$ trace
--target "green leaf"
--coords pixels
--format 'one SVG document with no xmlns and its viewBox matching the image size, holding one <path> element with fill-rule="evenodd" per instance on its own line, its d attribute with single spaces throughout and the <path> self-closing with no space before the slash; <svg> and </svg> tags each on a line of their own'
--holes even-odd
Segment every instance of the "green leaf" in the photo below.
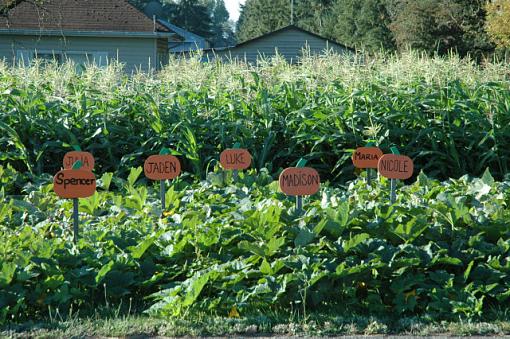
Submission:
<svg viewBox="0 0 510 339">
<path fill-rule="evenodd" d="M 366 240 L 370 238 L 370 235 L 366 233 L 360 233 L 362 234 L 358 234 L 348 240 L 343 242 L 343 248 L 345 252 L 347 252 L 361 243 Z"/>
<path fill-rule="evenodd" d="M 305 246 L 311 242 L 315 239 L 315 234 L 306 227 L 302 227 L 299 232 L 294 242 L 296 246 Z"/>
<path fill-rule="evenodd" d="M 130 173 L 128 176 L 127 181 L 130 186 L 133 186 L 136 181 L 140 175 L 143 171 L 143 169 L 142 167 L 138 167 L 136 168 L 132 168 L 130 169 Z"/>
<path fill-rule="evenodd" d="M 434 263 L 439 264 L 447 264 L 451 265 L 460 266 L 462 265 L 462 261 L 460 259 L 447 256 L 448 257 L 442 257 L 438 259 L 434 260 Z"/>
<path fill-rule="evenodd" d="M 473 259 L 468 265 L 468 266 L 465 271 L 463 275 L 464 279 L 464 282 L 466 282 L 469 276 L 473 266 L 474 262 Z"/>
<path fill-rule="evenodd" d="M 167 155 L 171 154 L 171 151 L 167 148 L 163 147 L 165 148 L 162 148 L 159 154 L 162 155 Z"/>
<path fill-rule="evenodd" d="M 265 252 L 264 249 L 252 243 L 245 240 L 242 241 L 238 243 L 240 244 L 238 246 L 240 249 L 248 251 L 260 256 L 263 257 L 265 256 Z"/>
<path fill-rule="evenodd" d="M 267 259 L 263 259 L 263 261 L 260 267 L 260 272 L 267 275 L 272 275 L 273 273 L 273 272 L 270 265 L 266 260 Z"/>
<path fill-rule="evenodd" d="M 14 276 L 17 266 L 15 263 L 9 262 L 5 262 L 2 264 L 2 268 L 0 272 L 0 286 L 4 287 L 8 286 L 11 282 Z"/>
<path fill-rule="evenodd" d="M 82 162 L 81 160 L 77 160 L 73 165 L 72 168 L 73 170 L 77 170 L 81 168 L 82 166 Z"/>
<path fill-rule="evenodd" d="M 274 237 L 270 239 L 267 245 L 267 251 L 264 253 L 268 256 L 271 256 L 275 254 L 285 242 L 285 238 L 284 237 L 276 238 Z"/>
<path fill-rule="evenodd" d="M 494 185 L 495 181 L 493 177 L 490 172 L 489 168 L 487 168 L 484 173 L 481 179 L 483 183 L 487 185 L 492 187 Z"/>
<path fill-rule="evenodd" d="M 113 267 L 115 263 L 113 260 L 111 260 L 105 265 L 101 268 L 95 278 L 96 284 L 99 284 L 106 275 L 109 271 L 110 272 Z"/>
<path fill-rule="evenodd" d="M 135 259 L 140 259 L 142 256 L 150 246 L 154 243 L 155 239 L 154 237 L 149 237 L 143 241 L 135 247 L 132 247 L 134 246 L 128 248 L 131 252 L 132 257 Z"/>
<path fill-rule="evenodd" d="M 188 288 L 184 299 L 182 305 L 184 307 L 192 305 L 196 300 L 199 296 L 204 287 L 208 282 L 210 277 L 210 273 L 203 274 L 197 273 L 192 279 L 191 283 Z"/>
<path fill-rule="evenodd" d="M 327 224 L 328 220 L 327 219 L 323 219 L 314 227 L 313 232 L 316 234 L 314 235 L 319 235 L 325 227 Z"/>
<path fill-rule="evenodd" d="M 103 174 L 100 180 L 101 180 L 102 186 L 101 186 L 103 189 L 108 191 L 113 177 L 113 173 L 109 172 Z"/>
<path fill-rule="evenodd" d="M 301 168 L 305 167 L 307 162 L 307 160 L 303 158 L 300 158 L 296 166 L 296 167 Z"/>
</svg>

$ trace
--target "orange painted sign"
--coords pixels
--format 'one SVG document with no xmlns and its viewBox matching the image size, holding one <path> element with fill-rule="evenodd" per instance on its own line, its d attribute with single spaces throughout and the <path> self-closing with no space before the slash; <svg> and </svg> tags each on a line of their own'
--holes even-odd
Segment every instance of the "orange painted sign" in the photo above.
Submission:
<svg viewBox="0 0 510 339">
<path fill-rule="evenodd" d="M 251 164 L 251 159 L 252 159 L 251 155 L 248 150 L 244 149 L 228 149 L 223 151 L 220 155 L 220 162 L 223 168 L 227 170 L 243 170 L 249 168 Z"/>
<path fill-rule="evenodd" d="M 318 173 L 315 169 L 308 167 L 291 167 L 284 170 L 279 177 L 279 187 L 282 192 L 288 195 L 297 196 L 312 195 L 318 192 L 320 188 L 320 177 Z"/>
<path fill-rule="evenodd" d="M 145 160 L 144 167 L 144 172 L 146 177 L 152 180 L 162 180 L 173 179 L 180 175 L 181 169 L 181 165 L 178 158 L 172 155 L 152 155 Z"/>
<path fill-rule="evenodd" d="M 400 179 L 402 180 L 410 178 L 413 174 L 414 166 L 412 159 L 406 156 L 401 155 L 389 154 L 385 154 L 379 159 L 378 166 L 378 170 L 381 175 L 387 178 L 392 179 Z"/>
<path fill-rule="evenodd" d="M 377 168 L 379 159 L 383 156 L 383 152 L 379 148 L 375 147 L 360 147 L 355 150 L 352 156 L 353 165 L 357 168 Z"/>
<path fill-rule="evenodd" d="M 63 164 L 64 169 L 71 169 L 76 161 L 80 160 L 82 164 L 81 170 L 85 170 L 92 171 L 94 167 L 95 162 L 94 158 L 92 154 L 88 152 L 76 151 L 73 151 L 66 153 L 64 157 Z"/>
<path fill-rule="evenodd" d="M 96 190 L 96 179 L 94 175 L 91 171 L 82 169 L 77 170 L 69 169 L 65 169 L 58 172 L 54 177 L 53 183 L 54 185 L 54 190 L 57 195 L 62 198 L 85 198 L 93 195 Z"/>
</svg>

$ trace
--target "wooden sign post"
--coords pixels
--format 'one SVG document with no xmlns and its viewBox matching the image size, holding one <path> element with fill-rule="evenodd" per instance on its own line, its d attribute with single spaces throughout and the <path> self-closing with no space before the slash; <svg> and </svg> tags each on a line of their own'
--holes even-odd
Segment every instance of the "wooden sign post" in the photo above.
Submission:
<svg viewBox="0 0 510 339">
<path fill-rule="evenodd" d="M 360 147 L 356 149 L 352 156 L 353 163 L 356 168 L 367 169 L 367 184 L 371 186 L 371 175 L 372 169 L 377 169 L 379 159 L 383 156 L 383 152 L 377 147 L 372 146 L 371 142 L 364 147 Z"/>
<path fill-rule="evenodd" d="M 233 170 L 233 178 L 236 182 L 238 178 L 238 171 L 246 169 L 250 167 L 252 158 L 248 150 L 240 148 L 240 144 L 236 143 L 232 149 L 227 149 L 223 151 L 220 155 L 220 162 L 222 166 L 225 170 Z"/>
<path fill-rule="evenodd" d="M 386 154 L 382 156 L 379 160 L 378 165 L 378 170 L 381 175 L 387 178 L 391 179 L 390 184 L 390 201 L 392 204 L 396 202 L 396 189 L 397 179 L 404 180 L 409 178 L 413 175 L 414 167 L 413 161 L 409 157 L 401 155 L 396 147 L 392 147 L 391 150 L 393 154 Z"/>
<path fill-rule="evenodd" d="M 53 181 L 55 193 L 60 197 L 63 198 L 73 199 L 73 219 L 74 228 L 73 226 L 74 234 L 73 241 L 76 245 L 78 239 L 79 227 L 79 215 L 78 217 L 79 198 L 85 198 L 93 195 L 96 190 L 96 179 L 91 170 L 83 169 L 81 160 L 77 160 L 70 169 L 64 169 L 58 172 L 54 177 Z"/>
<path fill-rule="evenodd" d="M 302 208 L 302 197 L 306 195 L 312 195 L 318 192 L 320 188 L 320 177 L 318 173 L 315 169 L 308 167 L 303 167 L 307 164 L 305 159 L 301 159 L 295 167 L 286 168 L 279 176 L 279 186 L 281 191 L 287 195 L 296 196 L 296 209 L 301 212 Z"/>
<path fill-rule="evenodd" d="M 166 148 L 163 148 L 159 155 L 153 155 L 147 158 L 144 164 L 144 173 L 146 177 L 152 180 L 160 180 L 160 196 L 162 208 L 163 212 L 166 208 L 165 195 L 166 193 L 165 180 L 170 180 L 175 178 L 179 176 L 181 172 L 181 165 L 177 157 L 170 155 L 170 151 Z"/>
</svg>

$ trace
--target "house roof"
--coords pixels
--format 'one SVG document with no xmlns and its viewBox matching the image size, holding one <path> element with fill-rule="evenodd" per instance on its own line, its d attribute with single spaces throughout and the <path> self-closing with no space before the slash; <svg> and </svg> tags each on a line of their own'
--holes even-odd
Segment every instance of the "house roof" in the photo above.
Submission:
<svg viewBox="0 0 510 339">
<path fill-rule="evenodd" d="M 168 28 L 169 30 L 174 32 L 178 35 L 183 38 L 183 42 L 192 42 L 201 41 L 205 42 L 207 39 L 203 37 L 188 31 L 178 26 L 174 25 L 167 21 L 160 19 L 156 20 L 161 24 Z"/>
<path fill-rule="evenodd" d="M 245 41 L 234 46 L 233 46 L 229 48 L 242 46 L 246 45 L 263 38 L 274 35 L 281 32 L 292 30 L 297 30 L 299 31 L 310 35 L 326 41 L 330 44 L 335 44 L 344 48 L 354 51 L 354 49 L 346 45 L 330 39 L 324 37 L 317 34 L 304 29 L 295 25 L 289 25 L 279 29 Z"/>
<path fill-rule="evenodd" d="M 36 31 L 40 34 L 48 32 L 78 32 L 95 33 L 103 32 L 117 33 L 122 36 L 131 33 L 150 36 L 158 35 L 163 36 L 170 36 L 174 33 L 167 27 L 158 22 L 154 21 L 125 0 L 46 0 L 40 4 L 34 1 L 23 1 L 6 12 L 6 17 L 0 17 L 0 31 Z"/>
</svg>

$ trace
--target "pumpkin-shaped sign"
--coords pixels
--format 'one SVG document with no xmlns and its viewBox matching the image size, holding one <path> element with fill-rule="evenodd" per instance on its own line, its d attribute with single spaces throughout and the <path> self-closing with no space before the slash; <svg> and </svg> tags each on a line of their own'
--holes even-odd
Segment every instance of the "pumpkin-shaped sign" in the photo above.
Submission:
<svg viewBox="0 0 510 339">
<path fill-rule="evenodd" d="M 54 177 L 53 183 L 54 185 L 54 190 L 57 195 L 62 198 L 68 198 L 72 199 L 77 198 L 85 198 L 94 195 L 96 188 L 96 179 L 94 175 L 91 171 L 82 169 L 65 169 L 58 172 Z"/>
<path fill-rule="evenodd" d="M 355 150 L 352 156 L 353 165 L 357 168 L 377 168 L 379 159 L 383 156 L 383 152 L 377 147 L 360 147 Z"/>
<path fill-rule="evenodd" d="M 180 162 L 178 158 L 172 155 L 166 154 L 162 155 L 155 155 L 149 156 L 146 160 L 144 164 L 144 172 L 146 177 L 152 180 L 167 180 L 176 178 L 180 174 L 181 170 L 181 166 Z"/>
<path fill-rule="evenodd" d="M 223 151 L 220 155 L 220 162 L 223 168 L 227 170 L 243 170 L 249 168 L 251 164 L 251 159 L 252 159 L 251 155 L 248 150 L 244 149 L 228 149 Z"/>
<path fill-rule="evenodd" d="M 92 171 L 94 167 L 95 163 L 94 158 L 92 154 L 88 152 L 76 151 L 72 151 L 65 154 L 63 161 L 63 165 L 64 169 L 71 169 L 77 161 L 81 161 L 82 166 L 81 169 L 84 170 Z"/>
<path fill-rule="evenodd" d="M 279 186 L 282 192 L 288 195 L 295 196 L 299 196 L 312 195 L 318 192 L 320 188 L 320 178 L 319 174 L 315 169 L 308 167 L 291 167 L 284 170 L 279 177 Z"/>
<path fill-rule="evenodd" d="M 414 167 L 413 161 L 408 157 L 403 155 L 389 154 L 385 154 L 379 159 L 378 166 L 378 170 L 381 175 L 387 178 L 392 179 L 397 179 L 404 180 L 409 178 L 413 175 Z"/>
</svg>

